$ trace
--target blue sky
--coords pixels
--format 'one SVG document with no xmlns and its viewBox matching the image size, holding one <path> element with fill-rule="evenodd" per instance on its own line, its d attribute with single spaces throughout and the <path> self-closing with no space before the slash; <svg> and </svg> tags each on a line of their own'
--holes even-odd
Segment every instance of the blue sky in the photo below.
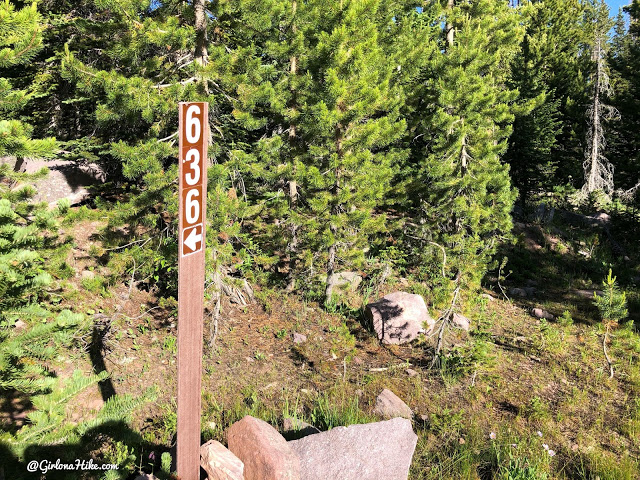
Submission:
<svg viewBox="0 0 640 480">
<path fill-rule="evenodd" d="M 615 17 L 617 15 L 619 8 L 629 4 L 631 3 L 631 0 L 606 0 L 606 3 L 609 5 L 610 9 L 610 15 Z"/>
</svg>

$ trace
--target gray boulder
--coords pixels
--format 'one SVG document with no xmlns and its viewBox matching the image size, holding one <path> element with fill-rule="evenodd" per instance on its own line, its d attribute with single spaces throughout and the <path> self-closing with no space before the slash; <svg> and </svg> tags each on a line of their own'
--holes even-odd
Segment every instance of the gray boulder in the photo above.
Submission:
<svg viewBox="0 0 640 480">
<path fill-rule="evenodd" d="M 435 320 L 429 315 L 428 310 L 423 298 L 419 295 L 402 292 L 395 292 L 385 296 L 381 299 L 366 306 L 365 313 L 370 326 L 382 342 L 388 344 L 402 344 L 414 340 L 419 334 L 431 331 L 435 325 Z"/>
<path fill-rule="evenodd" d="M 373 412 L 385 418 L 403 417 L 408 419 L 412 418 L 413 414 L 412 410 L 397 396 L 391 391 L 385 388 L 376 399 L 376 404 Z"/>
<path fill-rule="evenodd" d="M 413 432 L 411 422 L 401 417 L 386 421 L 345 427 L 336 427 L 331 430 L 289 442 L 290 446 L 300 458 L 301 472 L 301 480 L 407 480 L 412 458 L 417 442 L 417 435 Z"/>
</svg>

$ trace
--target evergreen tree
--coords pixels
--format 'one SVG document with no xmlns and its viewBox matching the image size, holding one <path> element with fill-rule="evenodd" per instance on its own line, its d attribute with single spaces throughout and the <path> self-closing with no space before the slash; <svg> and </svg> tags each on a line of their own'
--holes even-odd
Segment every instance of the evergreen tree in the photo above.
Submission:
<svg viewBox="0 0 640 480">
<path fill-rule="evenodd" d="M 476 288 L 499 242 L 508 235 L 511 228 L 510 212 L 515 198 L 509 182 L 508 166 L 501 162 L 514 119 L 514 105 L 518 92 L 507 87 L 507 67 L 518 51 L 523 32 L 517 13 L 502 2 L 490 0 L 476 2 L 460 2 L 445 9 L 446 21 L 456 32 L 441 30 L 440 50 L 425 67 L 424 80 L 415 94 L 423 97 L 424 111 L 415 113 L 423 118 L 418 126 L 422 141 L 414 144 L 413 154 L 416 174 L 411 188 L 420 225 L 416 232 L 423 244 L 422 264 L 434 267 L 429 273 L 434 285 L 440 283 L 437 279 L 444 272 L 447 280 L 455 278 L 457 287 Z M 446 262 L 444 266 L 441 248 L 445 250 Z"/>
<path fill-rule="evenodd" d="M 31 98 L 33 94 L 24 89 L 15 89 L 10 80 L 3 75 L 14 69 L 20 70 L 22 66 L 31 61 L 42 45 L 42 35 L 43 25 L 35 3 L 30 6 L 17 10 L 9 0 L 0 1 L 0 111 L 3 115 L 0 125 L 0 156 L 11 155 L 21 157 L 29 156 L 48 157 L 53 155 L 56 146 L 54 139 L 35 140 L 31 138 L 32 130 L 31 126 L 15 118 Z"/>
<path fill-rule="evenodd" d="M 271 251 L 281 252 L 282 257 L 288 257 L 287 276 L 287 291 L 294 290 L 299 264 L 299 231 L 301 223 L 299 205 L 299 166 L 305 146 L 299 132 L 299 100 L 309 81 L 301 73 L 307 68 L 309 45 L 305 37 L 312 22 L 309 17 L 310 9 L 306 2 L 299 5 L 296 0 L 266 2 L 237 2 L 236 12 L 239 17 L 236 35 L 244 33 L 252 40 L 248 46 L 239 46 L 234 55 L 245 57 L 234 73 L 238 80 L 236 91 L 238 101 L 233 112 L 238 124 L 247 130 L 249 142 L 232 152 L 251 181 L 249 187 L 251 199 L 257 203 L 254 219 L 257 240 Z M 246 25 L 251 26 L 251 31 L 246 31 Z"/>
<path fill-rule="evenodd" d="M 245 149 L 234 152 L 254 180 L 251 189 L 259 206 L 258 238 L 271 242 L 270 249 L 288 252 L 290 259 L 288 271 L 290 289 L 292 273 L 308 276 L 320 262 L 326 261 L 327 275 L 325 301 L 330 302 L 336 273 L 342 268 L 361 264 L 366 240 L 382 227 L 382 216 L 372 215 L 373 208 L 381 204 L 385 189 L 391 177 L 391 167 L 402 156 L 389 147 L 405 128 L 398 115 L 403 96 L 400 88 L 391 84 L 395 64 L 386 60 L 393 49 L 384 37 L 394 26 L 393 17 L 405 7 L 392 8 L 390 2 L 372 1 L 363 3 L 347 2 L 337 5 L 316 1 L 301 3 L 286 1 L 282 2 L 260 2 L 260 8 L 242 8 L 241 19 L 253 28 L 252 45 L 243 51 L 253 65 L 238 73 L 240 80 L 237 91 L 239 103 L 234 115 L 256 140 Z M 315 252 L 325 250 L 325 260 Z"/>
<path fill-rule="evenodd" d="M 102 44 L 96 56 L 95 49 L 87 52 L 73 42 L 65 44 L 62 75 L 74 88 L 78 100 L 87 99 L 96 104 L 91 122 L 102 151 L 101 160 L 111 166 L 112 178 L 126 181 L 129 186 L 128 201 L 118 205 L 119 214 L 113 219 L 111 227 L 128 226 L 131 237 L 115 239 L 126 244 L 136 240 L 137 227 L 142 227 L 149 241 L 145 248 L 135 246 L 125 251 L 128 268 L 135 269 L 139 279 L 155 279 L 166 293 L 175 295 L 177 248 L 177 123 L 178 101 L 209 101 L 209 122 L 211 126 L 208 164 L 217 163 L 209 172 L 208 226 L 212 228 L 208 235 L 207 282 L 217 285 L 228 269 L 223 267 L 234 261 L 239 265 L 250 255 L 240 247 L 239 257 L 234 257 L 235 246 L 243 243 L 239 233 L 239 220 L 243 214 L 242 199 L 234 192 L 242 190 L 242 180 L 238 181 L 238 169 L 229 163 L 229 145 L 233 144 L 235 131 L 223 122 L 231 119 L 232 99 L 228 94 L 233 77 L 228 71 L 235 59 L 230 55 L 226 27 L 230 15 L 228 3 L 216 4 L 216 9 L 208 14 L 203 1 L 188 4 L 180 1 L 169 1 L 151 4 L 148 0 L 138 0 L 125 3 L 114 1 L 98 2 L 94 21 L 77 21 L 73 27 L 80 32 L 97 31 Z M 208 18 L 216 18 L 216 25 L 212 26 Z M 109 18 L 108 26 L 103 25 L 103 18 Z"/>
<path fill-rule="evenodd" d="M 393 148 L 393 144 L 404 133 L 405 123 L 400 117 L 400 109 L 403 99 L 403 91 L 391 84 L 394 66 L 389 63 L 381 43 L 379 28 L 380 23 L 392 24 L 393 18 L 379 19 L 381 3 L 377 0 L 347 1 L 336 5 L 331 2 L 318 2 L 315 6 L 318 16 L 323 15 L 327 24 L 317 34 L 315 48 L 309 63 L 308 74 L 313 83 L 301 114 L 301 127 L 308 143 L 307 160 L 302 174 L 310 212 L 305 234 L 310 250 L 323 249 L 327 252 L 325 303 L 331 303 L 337 273 L 343 268 L 359 264 L 363 259 L 363 250 L 369 240 L 384 229 L 384 217 L 375 211 L 388 189 L 394 168 L 405 155 L 401 150 Z"/>
<path fill-rule="evenodd" d="M 526 25 L 532 41 L 529 48 L 534 47 L 532 59 L 539 58 L 538 70 L 532 75 L 541 75 L 547 94 L 546 109 L 554 109 L 550 105 L 557 104 L 558 115 L 552 114 L 560 123 L 560 130 L 552 147 L 550 163 L 543 159 L 542 165 L 547 164 L 544 170 L 555 170 L 554 184 L 572 183 L 575 187 L 581 185 L 583 152 L 585 129 L 584 117 L 589 95 L 587 82 L 585 76 L 589 69 L 588 46 L 588 37 L 584 28 L 585 3 L 578 0 L 546 0 L 532 2 L 534 8 L 528 10 Z M 551 136 L 551 130 L 544 135 L 546 146 Z M 547 116 L 551 113 L 542 111 L 540 115 Z M 526 98 L 528 94 L 526 90 L 520 93 Z"/>
<path fill-rule="evenodd" d="M 620 120 L 608 133 L 610 157 L 615 160 L 615 165 L 617 174 L 616 183 L 624 200 L 632 200 L 636 196 L 640 182 L 640 159 L 637 146 L 640 141 L 640 30 L 638 23 L 640 16 L 640 5 L 634 1 L 625 10 L 629 16 L 629 27 L 627 31 L 624 14 L 620 11 L 616 20 L 613 40 L 608 59 L 612 72 L 611 80 L 614 94 L 611 101 L 612 105 L 620 112 Z"/>
<path fill-rule="evenodd" d="M 510 172 L 513 183 L 518 191 L 523 211 L 530 196 L 542 191 L 551 191 L 558 160 L 552 156 L 552 151 L 556 144 L 556 139 L 560 132 L 559 108 L 560 100 L 554 97 L 554 92 L 549 90 L 546 73 L 549 67 L 549 60 L 546 55 L 547 27 L 540 28 L 540 24 L 536 17 L 541 9 L 541 3 L 527 5 L 521 11 L 527 25 L 527 30 L 520 47 L 521 51 L 514 59 L 511 69 L 511 76 L 508 82 L 510 87 L 519 91 L 519 108 L 514 111 L 515 115 L 513 129 L 504 159 L 510 166 Z"/>
</svg>

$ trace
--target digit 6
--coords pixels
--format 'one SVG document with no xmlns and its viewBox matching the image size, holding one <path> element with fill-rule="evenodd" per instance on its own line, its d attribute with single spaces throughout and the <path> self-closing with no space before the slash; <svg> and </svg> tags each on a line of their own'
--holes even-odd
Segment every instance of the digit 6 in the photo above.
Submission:
<svg viewBox="0 0 640 480">
<path fill-rule="evenodd" d="M 187 192 L 185 200 L 185 206 L 186 220 L 188 224 L 192 224 L 196 222 L 199 218 L 200 214 L 200 203 L 198 199 L 194 199 L 194 197 L 198 197 L 201 195 L 197 189 L 192 189 Z"/>
<path fill-rule="evenodd" d="M 186 115 L 186 138 L 189 143 L 195 143 L 199 141 L 201 133 L 201 127 L 200 120 L 192 115 L 199 115 L 201 112 L 199 105 L 190 105 L 187 110 Z"/>
</svg>

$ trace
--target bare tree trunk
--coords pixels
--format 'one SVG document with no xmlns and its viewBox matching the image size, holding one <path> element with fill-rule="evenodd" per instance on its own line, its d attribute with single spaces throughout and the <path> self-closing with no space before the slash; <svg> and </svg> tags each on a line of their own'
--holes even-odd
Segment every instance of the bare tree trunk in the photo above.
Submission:
<svg viewBox="0 0 640 480">
<path fill-rule="evenodd" d="M 605 56 L 604 45 L 606 33 L 597 32 L 592 57 L 596 67 L 594 81 L 592 103 L 587 111 L 589 126 L 587 134 L 587 147 L 585 151 L 585 159 L 583 163 L 585 178 L 585 183 L 582 189 L 582 195 L 586 196 L 593 192 L 600 190 L 610 196 L 614 190 L 613 174 L 614 170 L 613 166 L 603 154 L 606 142 L 602 123 L 602 119 L 608 119 L 619 118 L 619 112 L 614 108 L 603 103 L 602 97 L 611 94 L 611 88 L 605 66 Z"/>
<path fill-rule="evenodd" d="M 449 18 L 446 24 L 447 44 L 448 48 L 453 47 L 454 41 L 454 36 L 455 30 L 453 25 L 450 20 L 451 12 L 455 4 L 455 0 L 447 0 L 447 8 L 449 12 Z"/>
<path fill-rule="evenodd" d="M 461 170 L 461 177 L 464 177 L 466 175 L 468 168 L 468 162 L 472 159 L 467 150 L 466 135 L 462 137 L 462 145 L 460 154 Z"/>
<path fill-rule="evenodd" d="M 206 65 L 208 57 L 207 46 L 207 18 L 205 8 L 205 0 L 194 0 L 195 24 L 196 33 L 195 52 L 195 61 L 201 66 Z"/>
<path fill-rule="evenodd" d="M 600 118 L 599 112 L 600 108 L 600 83 L 601 71 L 600 50 L 600 40 L 598 39 L 595 49 L 596 65 L 596 74 L 594 87 L 593 110 L 591 117 L 591 134 L 590 157 L 591 163 L 589 176 L 587 182 L 587 188 L 588 192 L 594 192 L 598 187 L 598 183 L 597 179 L 598 175 L 599 144 Z"/>
<path fill-rule="evenodd" d="M 295 273 L 297 261 L 298 249 L 298 227 L 294 218 L 290 223 L 291 237 L 288 248 L 289 252 L 289 266 L 287 286 L 286 291 L 291 293 L 295 288 Z M 296 170 L 294 158 L 292 158 L 292 170 L 291 177 L 289 181 L 289 199 L 290 215 L 295 212 L 297 205 L 297 200 L 298 194 L 296 178 Z M 292 122 L 289 127 L 289 140 L 290 152 L 293 152 L 296 139 L 296 125 Z M 290 59 L 290 74 L 293 78 L 297 73 L 297 57 L 293 54 Z M 297 8 L 297 1 L 293 0 L 292 11 L 293 16 L 292 25 L 292 32 L 296 33 L 295 20 L 295 16 Z M 292 91 L 292 111 L 296 112 L 296 107 L 295 92 Z"/>
<path fill-rule="evenodd" d="M 332 243 L 328 249 L 327 275 L 325 297 L 325 305 L 330 304 L 332 297 L 333 289 L 335 282 L 336 256 L 337 250 L 337 242 L 336 237 L 337 231 L 337 227 L 334 222 L 331 222 L 330 229 L 333 239 Z M 336 128 L 336 151 L 339 159 L 343 159 L 344 153 L 342 148 L 343 136 L 342 127 L 339 123 Z M 335 200 L 338 196 L 340 185 L 340 166 L 335 168 L 335 181 L 330 192 Z M 341 211 L 337 202 L 331 208 L 331 215 L 337 215 Z"/>
</svg>

